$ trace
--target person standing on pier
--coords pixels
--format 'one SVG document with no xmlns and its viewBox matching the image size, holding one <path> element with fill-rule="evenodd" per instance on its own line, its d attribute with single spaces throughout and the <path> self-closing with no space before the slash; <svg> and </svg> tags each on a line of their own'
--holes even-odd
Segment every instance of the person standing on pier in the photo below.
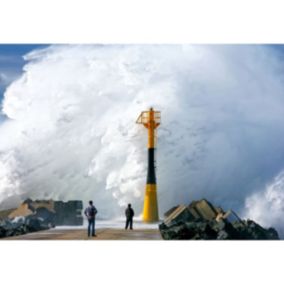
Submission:
<svg viewBox="0 0 284 284">
<path fill-rule="evenodd" d="M 96 208 L 93 204 L 93 201 L 89 201 L 89 205 L 85 210 L 84 214 L 85 214 L 88 220 L 88 236 L 89 238 L 91 236 L 96 237 L 95 230 L 95 217 L 97 213 L 97 209 Z"/>
<path fill-rule="evenodd" d="M 126 231 L 129 225 L 130 225 L 130 230 L 134 229 L 133 228 L 133 223 L 134 211 L 131 207 L 131 204 L 128 204 L 128 206 L 126 210 L 125 209 L 126 222 L 125 229 Z"/>
</svg>

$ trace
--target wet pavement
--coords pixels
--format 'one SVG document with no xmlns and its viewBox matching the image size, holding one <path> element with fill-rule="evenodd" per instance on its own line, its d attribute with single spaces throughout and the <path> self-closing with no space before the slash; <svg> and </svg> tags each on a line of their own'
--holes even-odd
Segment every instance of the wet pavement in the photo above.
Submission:
<svg viewBox="0 0 284 284">
<path fill-rule="evenodd" d="M 97 229 L 96 233 L 97 237 L 88 237 L 86 229 L 62 229 L 57 228 L 53 229 L 42 231 L 1 239 L 2 240 L 162 240 L 160 233 L 158 229 L 145 229 L 127 230 L 121 229 L 103 228 Z"/>
</svg>

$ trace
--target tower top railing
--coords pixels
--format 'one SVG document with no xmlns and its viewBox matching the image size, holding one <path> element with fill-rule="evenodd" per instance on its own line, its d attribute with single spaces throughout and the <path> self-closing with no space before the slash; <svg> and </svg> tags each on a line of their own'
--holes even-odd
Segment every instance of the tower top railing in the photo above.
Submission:
<svg viewBox="0 0 284 284">
<path fill-rule="evenodd" d="M 161 122 L 161 112 L 159 111 L 154 111 L 154 109 L 152 108 L 150 108 L 149 111 L 142 111 L 139 117 L 137 118 L 136 123 L 138 124 L 142 124 L 147 128 L 149 128 L 150 125 L 153 125 L 154 127 L 155 128 L 159 126 Z"/>
</svg>

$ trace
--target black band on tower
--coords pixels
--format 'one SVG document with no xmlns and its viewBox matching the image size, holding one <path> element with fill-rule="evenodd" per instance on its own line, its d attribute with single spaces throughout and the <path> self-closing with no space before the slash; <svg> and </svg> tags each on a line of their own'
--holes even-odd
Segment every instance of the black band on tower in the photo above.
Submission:
<svg viewBox="0 0 284 284">
<path fill-rule="evenodd" d="M 147 180 L 147 184 L 156 184 L 155 166 L 154 150 L 156 150 L 153 148 L 148 148 L 148 169 Z"/>
</svg>

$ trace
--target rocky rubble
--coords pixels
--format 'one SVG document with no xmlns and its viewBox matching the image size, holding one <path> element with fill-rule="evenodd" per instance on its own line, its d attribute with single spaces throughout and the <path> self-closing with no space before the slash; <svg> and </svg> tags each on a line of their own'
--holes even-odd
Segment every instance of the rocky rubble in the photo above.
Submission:
<svg viewBox="0 0 284 284">
<path fill-rule="evenodd" d="M 13 220 L 8 219 L 0 221 L 0 238 L 15 236 L 37 231 L 44 230 L 48 229 L 54 226 L 52 223 L 48 223 L 43 219 L 38 217 L 32 216 L 28 216 L 30 217 L 16 218 Z"/>
<path fill-rule="evenodd" d="M 18 208 L 2 211 L 0 213 L 0 238 L 14 236 L 47 229 L 57 226 L 64 225 L 83 225 L 83 220 L 81 212 L 83 206 L 82 201 L 70 201 L 66 202 L 49 200 L 36 200 L 26 199 Z"/>
<path fill-rule="evenodd" d="M 255 222 L 251 220 L 241 220 L 235 212 L 231 210 L 225 212 L 222 208 L 213 206 L 211 203 L 204 199 L 192 202 L 189 206 L 182 205 L 176 206 L 165 213 L 165 217 L 164 222 L 159 225 L 159 228 L 163 239 L 168 240 L 278 240 L 279 238 L 277 231 L 273 228 L 265 229 Z"/>
</svg>

